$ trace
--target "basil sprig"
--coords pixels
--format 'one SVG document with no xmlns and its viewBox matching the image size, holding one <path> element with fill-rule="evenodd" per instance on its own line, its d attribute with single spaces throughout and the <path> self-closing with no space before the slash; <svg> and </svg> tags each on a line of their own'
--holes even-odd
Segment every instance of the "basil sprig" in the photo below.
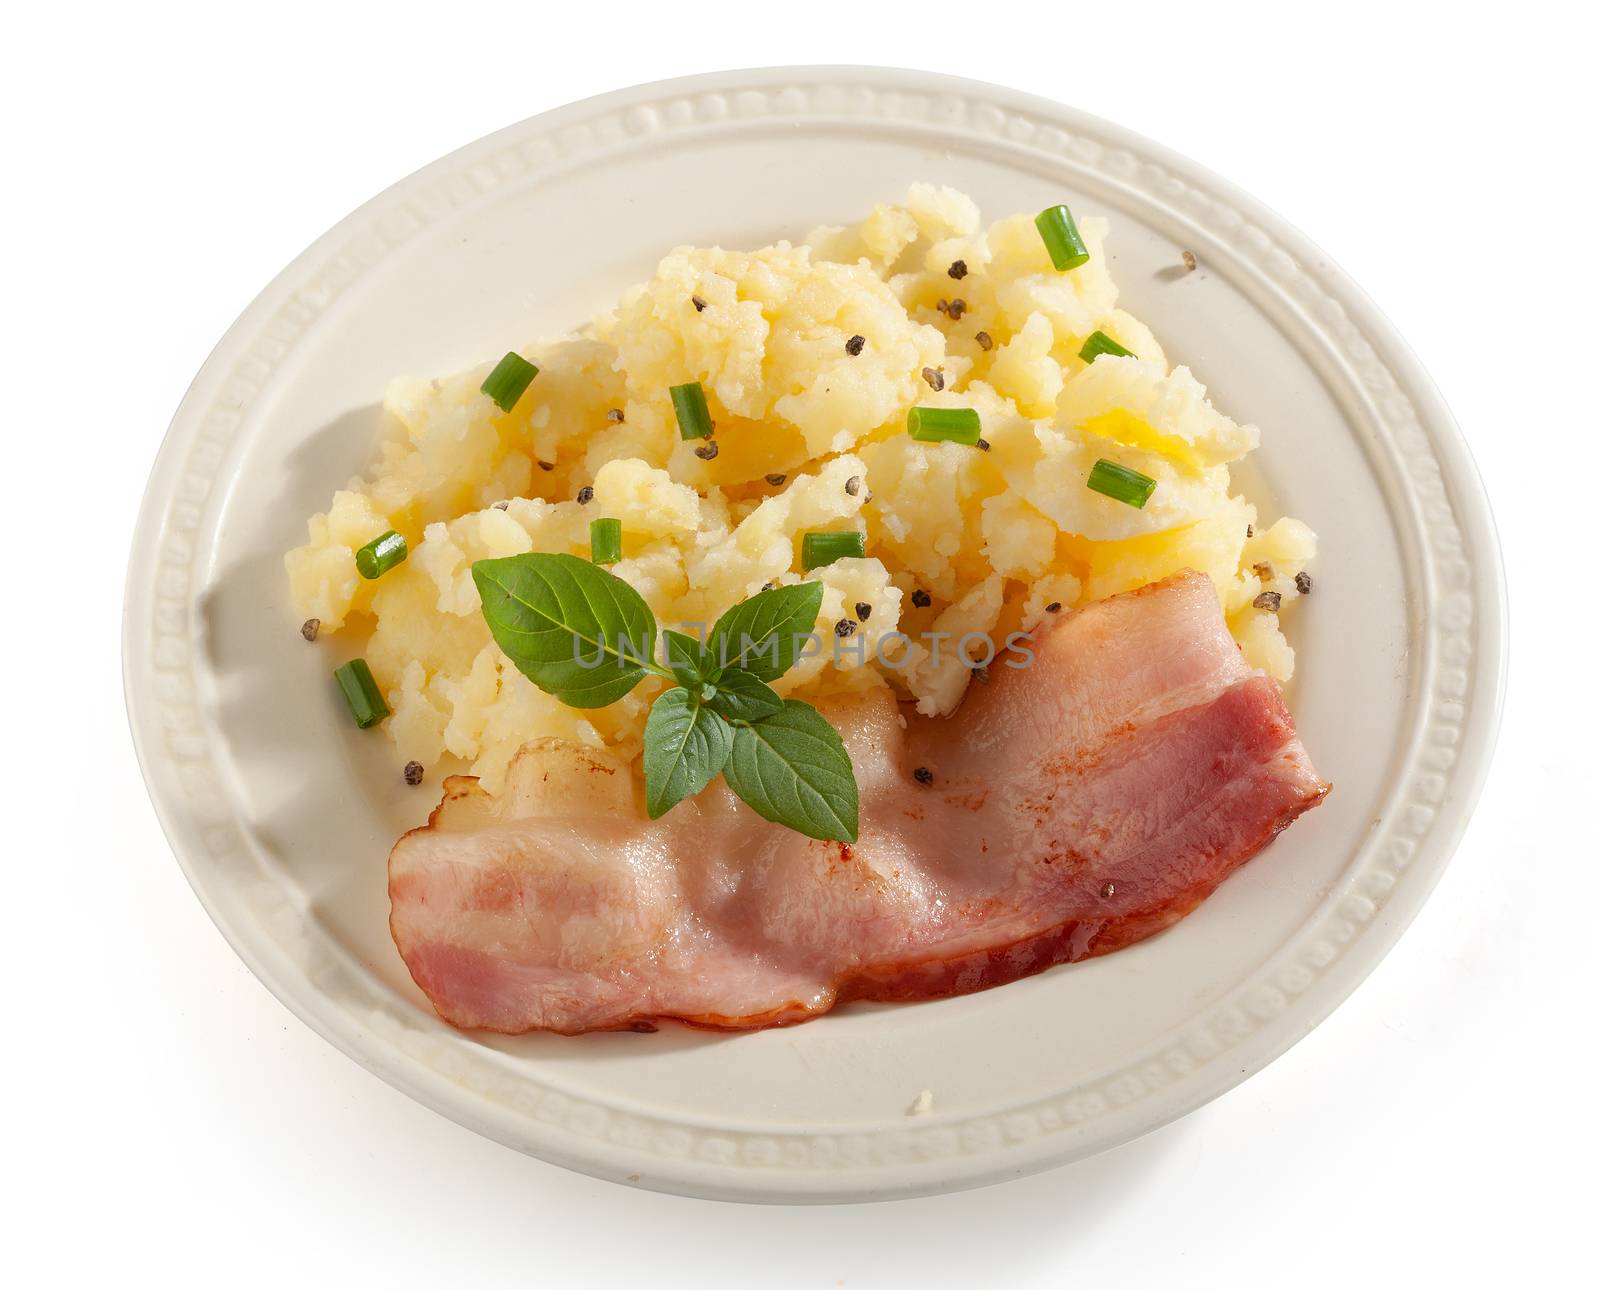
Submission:
<svg viewBox="0 0 1600 1290">
<path fill-rule="evenodd" d="M 823 584 L 811 582 L 764 591 L 732 607 L 712 628 L 704 644 L 683 632 L 661 631 L 664 663 L 656 658 L 657 625 L 648 604 L 626 581 L 590 562 L 565 554 L 533 553 L 475 563 L 472 568 L 486 621 L 498 646 L 534 684 L 572 707 L 595 708 L 617 701 L 649 674 L 675 682 L 652 705 L 644 731 L 645 804 L 652 820 L 704 788 L 718 775 L 759 815 L 816 839 L 854 842 L 858 835 L 859 798 L 851 762 L 839 735 L 813 706 L 798 700 L 782 698 L 767 684 L 790 670 L 817 621 Z"/>
<path fill-rule="evenodd" d="M 734 746 L 734 729 L 689 689 L 679 686 L 664 691 L 652 705 L 645 727 L 644 761 L 647 811 L 654 820 L 680 801 L 701 791 L 725 767 Z"/>
<path fill-rule="evenodd" d="M 800 646 L 814 628 L 821 603 L 822 585 L 817 582 L 807 582 L 762 592 L 733 606 L 719 618 L 707 637 L 707 650 L 724 668 L 731 665 L 763 681 L 772 681 L 787 672 L 797 659 Z"/>
<path fill-rule="evenodd" d="M 801 701 L 785 700 L 780 711 L 760 721 L 737 725 L 723 774 L 731 789 L 759 814 L 813 837 L 854 841 L 858 832 L 858 797 L 851 764 L 839 734 L 814 707 Z"/>
<path fill-rule="evenodd" d="M 541 554 L 480 561 L 471 567 L 486 620 L 499 647 L 534 684 L 574 708 L 601 708 L 628 694 L 652 668 L 656 623 L 647 602 L 627 583 L 585 560 L 567 554 Z"/>
</svg>

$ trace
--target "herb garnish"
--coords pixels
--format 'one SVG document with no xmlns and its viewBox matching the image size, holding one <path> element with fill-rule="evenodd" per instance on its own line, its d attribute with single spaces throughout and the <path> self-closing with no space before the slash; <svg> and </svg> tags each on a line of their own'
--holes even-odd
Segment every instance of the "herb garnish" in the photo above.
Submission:
<svg viewBox="0 0 1600 1290">
<path fill-rule="evenodd" d="M 595 708 L 617 701 L 649 674 L 675 683 L 653 702 L 643 736 L 647 812 L 655 819 L 723 774 L 731 789 L 761 816 L 816 839 L 854 842 L 858 835 L 859 796 L 850 759 L 837 732 L 809 703 L 781 697 L 767 685 L 791 668 L 814 630 L 824 590 L 820 581 L 768 589 L 734 606 L 717 621 L 704 641 L 670 630 L 660 632 L 665 662 L 657 661 L 657 623 L 647 603 L 630 584 L 590 562 L 565 554 L 533 553 L 476 562 L 472 567 L 484 616 L 499 647 L 533 683 L 571 707 Z"/>
<path fill-rule="evenodd" d="M 1105 333 L 1097 329 L 1090 334 L 1079 351 L 1079 358 L 1087 363 L 1092 363 L 1101 355 L 1137 357 L 1132 351 L 1121 345 Z"/>
<path fill-rule="evenodd" d="M 539 372 L 538 367 L 514 352 L 508 352 L 485 379 L 480 388 L 503 412 L 510 412 Z"/>
<path fill-rule="evenodd" d="M 1043 210 L 1036 218 L 1035 223 L 1055 270 L 1063 272 L 1079 267 L 1090 259 L 1090 254 L 1080 234 L 1069 208 L 1063 204 Z"/>
</svg>

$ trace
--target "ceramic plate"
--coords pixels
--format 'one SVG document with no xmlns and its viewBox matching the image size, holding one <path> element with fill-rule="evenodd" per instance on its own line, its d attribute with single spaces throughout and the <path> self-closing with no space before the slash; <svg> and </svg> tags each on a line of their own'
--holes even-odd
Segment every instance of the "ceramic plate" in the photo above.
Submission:
<svg viewBox="0 0 1600 1290">
<path fill-rule="evenodd" d="M 1127 1140 L 1217 1097 L 1298 1040 L 1357 985 L 1414 916 L 1459 838 L 1487 767 L 1503 683 L 1505 616 L 1500 562 L 1485 497 L 1460 434 L 1424 373 L 1375 308 L 1321 252 L 1259 204 L 1180 156 L 1063 106 L 1004 89 L 912 71 L 793 68 L 724 73 L 630 89 L 546 113 L 461 149 L 387 190 L 318 240 L 249 306 L 198 374 L 159 452 L 135 536 L 125 609 L 125 678 L 133 732 L 157 811 L 198 896 L 249 967 L 304 1021 L 382 1078 L 461 1123 L 528 1153 L 603 1177 L 702 1196 L 774 1200 L 863 1200 L 960 1188 L 1056 1165 Z M 329 683 L 330 653 L 303 644 L 280 561 L 334 488 L 369 464 L 384 384 L 398 374 L 445 374 L 584 321 L 680 242 L 750 247 L 857 218 L 922 179 L 972 193 L 988 218 L 1068 200 L 1077 212 L 1109 214 L 1121 301 L 1209 386 L 1220 409 L 1263 428 L 1263 444 L 1240 481 L 1270 517 L 1291 512 L 1320 533 L 1315 593 L 1293 616 L 1300 670 L 1289 697 L 1302 737 L 1335 792 L 1175 929 L 1126 951 L 964 998 L 910 1006 L 853 1005 L 799 1027 L 732 1036 L 667 1027 L 654 1034 L 500 1038 L 459 1033 L 440 1022 L 410 980 L 388 936 L 384 857 L 398 834 L 422 821 L 434 795 L 404 788 L 388 741 L 354 730 Z M 1184 248 L 1198 256 L 1198 272 L 1177 273 Z M 932 1111 L 907 1114 L 924 1089 Z"/>
</svg>

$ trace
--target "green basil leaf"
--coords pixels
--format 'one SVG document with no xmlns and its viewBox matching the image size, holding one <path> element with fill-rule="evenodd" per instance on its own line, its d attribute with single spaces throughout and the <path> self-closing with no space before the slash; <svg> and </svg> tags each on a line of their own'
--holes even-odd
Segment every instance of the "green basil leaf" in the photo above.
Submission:
<svg viewBox="0 0 1600 1290">
<path fill-rule="evenodd" d="M 838 733 L 814 707 L 797 700 L 787 700 L 781 712 L 758 723 L 734 728 L 732 753 L 722 771 L 734 792 L 761 816 L 816 839 L 854 842 L 858 835 L 859 796 L 851 762 Z"/>
<path fill-rule="evenodd" d="M 685 689 L 677 686 L 662 693 L 652 705 L 644 730 L 644 763 L 647 813 L 654 820 L 685 798 L 701 791 L 724 767 L 733 745 L 733 728 Z"/>
<path fill-rule="evenodd" d="M 533 683 L 574 708 L 597 708 L 613 703 L 635 687 L 653 656 L 656 624 L 648 604 L 628 583 L 591 562 L 566 554 L 533 553 L 475 562 L 471 570 L 482 601 L 482 613 L 498 646 Z"/>
<path fill-rule="evenodd" d="M 670 630 L 663 630 L 663 636 L 668 667 L 680 684 L 697 693 L 705 682 L 715 680 L 718 670 L 714 661 L 696 637 Z"/>
<path fill-rule="evenodd" d="M 716 680 L 714 690 L 706 696 L 704 701 L 718 714 L 730 722 L 756 723 L 776 715 L 783 710 L 784 701 L 770 686 L 749 672 L 731 669 L 722 673 Z"/>
<path fill-rule="evenodd" d="M 813 581 L 766 590 L 730 608 L 715 624 L 707 640 L 707 650 L 722 668 L 739 668 L 766 682 L 783 675 L 794 664 L 804 641 L 815 629 L 823 592 L 822 583 Z"/>
</svg>

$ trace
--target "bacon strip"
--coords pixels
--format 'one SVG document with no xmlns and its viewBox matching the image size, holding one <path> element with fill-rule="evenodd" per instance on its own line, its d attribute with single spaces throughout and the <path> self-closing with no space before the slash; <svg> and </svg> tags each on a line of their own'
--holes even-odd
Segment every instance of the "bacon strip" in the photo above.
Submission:
<svg viewBox="0 0 1600 1290">
<path fill-rule="evenodd" d="M 914 1000 L 966 993 L 1132 944 L 1178 921 L 1329 789 L 1314 772 L 1274 683 L 1242 664 L 1207 578 L 1186 573 L 1066 617 L 1037 639 L 1030 668 L 996 666 L 951 719 L 902 718 L 891 699 L 874 696 L 828 712 L 849 746 L 863 800 L 858 844 L 818 843 L 759 819 L 719 783 L 654 823 L 642 816 L 629 770 L 602 753 L 545 740 L 525 747 L 500 798 L 457 776 L 426 826 L 403 836 L 390 854 L 391 933 L 415 980 L 448 1022 L 504 1032 L 651 1028 L 664 1017 L 728 1030 L 786 1024 L 815 1017 L 843 999 Z M 934 771 L 930 786 L 913 778 L 919 766 Z"/>
</svg>

